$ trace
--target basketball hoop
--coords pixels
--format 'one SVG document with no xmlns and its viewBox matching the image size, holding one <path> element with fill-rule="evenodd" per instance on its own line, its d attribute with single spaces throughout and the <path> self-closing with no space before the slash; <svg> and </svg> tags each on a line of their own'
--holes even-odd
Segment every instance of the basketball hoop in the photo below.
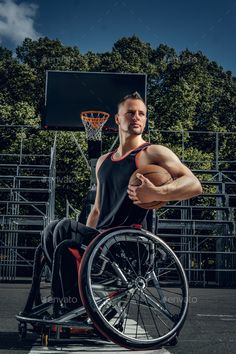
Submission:
<svg viewBox="0 0 236 354">
<path fill-rule="evenodd" d="M 85 128 L 88 140 L 98 141 L 102 139 L 102 129 L 104 125 L 108 119 L 110 115 L 109 113 L 101 111 L 97 111 L 93 110 L 94 111 L 87 111 L 81 112 L 81 119 Z"/>
</svg>

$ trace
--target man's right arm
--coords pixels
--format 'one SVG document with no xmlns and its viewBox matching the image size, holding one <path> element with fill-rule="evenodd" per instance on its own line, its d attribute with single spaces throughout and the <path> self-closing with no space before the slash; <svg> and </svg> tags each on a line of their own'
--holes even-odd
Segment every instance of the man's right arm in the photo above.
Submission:
<svg viewBox="0 0 236 354">
<path fill-rule="evenodd" d="M 97 228 L 96 227 L 98 220 L 100 214 L 98 209 L 94 205 L 87 219 L 86 226 L 93 228 Z"/>
<path fill-rule="evenodd" d="M 91 228 L 96 228 L 100 213 L 100 195 L 99 190 L 100 190 L 99 186 L 98 171 L 101 165 L 106 158 L 108 154 L 104 154 L 106 155 L 102 155 L 98 160 L 96 166 L 96 176 L 97 184 L 96 193 L 95 202 L 87 219 L 86 226 L 93 227 Z"/>
<path fill-rule="evenodd" d="M 95 202 L 89 214 L 87 219 L 86 226 L 88 226 L 92 228 L 96 228 L 97 223 L 99 218 L 100 213 L 99 204 L 99 186 L 98 177 L 97 179 L 97 188 L 96 193 Z"/>
</svg>

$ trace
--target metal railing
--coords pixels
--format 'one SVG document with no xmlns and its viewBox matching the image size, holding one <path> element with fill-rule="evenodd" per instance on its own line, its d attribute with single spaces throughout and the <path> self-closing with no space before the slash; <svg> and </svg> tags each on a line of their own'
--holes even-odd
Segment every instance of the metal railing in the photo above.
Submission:
<svg viewBox="0 0 236 354">
<path fill-rule="evenodd" d="M 168 242 L 172 246 L 184 265 L 190 284 L 198 286 L 217 286 L 221 287 L 230 286 L 236 286 L 236 192 L 236 171 L 199 171 L 194 171 L 201 179 L 201 175 L 208 176 L 208 180 L 203 182 L 203 188 L 210 186 L 215 186 L 217 192 L 208 193 L 205 199 L 206 203 L 215 193 L 214 205 L 202 205 L 198 202 L 204 197 L 200 196 L 192 200 L 173 203 L 159 211 L 157 215 L 156 232 Z M 235 198 L 234 206 L 230 204 L 231 196 Z M 234 192 L 228 192 L 227 187 L 234 188 Z"/>
<path fill-rule="evenodd" d="M 48 223 L 54 220 L 55 218 L 55 198 L 56 178 L 56 148 L 57 134 L 55 134 L 53 146 L 51 149 L 51 154 L 49 172 L 49 187 L 50 191 L 49 200 L 48 221 Z"/>
<path fill-rule="evenodd" d="M 207 131 L 198 131 L 182 130 L 178 131 L 170 130 L 164 130 L 150 129 L 149 134 L 149 140 L 151 140 L 151 137 L 160 136 L 161 142 L 159 143 L 168 144 L 170 140 L 173 146 L 178 146 L 180 152 L 179 157 L 183 163 L 190 164 L 193 169 L 195 164 L 202 164 L 202 165 L 206 164 L 206 160 L 195 160 L 186 158 L 186 153 L 189 147 L 192 146 L 198 147 L 200 151 L 204 152 L 211 153 L 213 157 L 208 161 L 212 163 L 211 169 L 219 170 L 223 168 L 228 165 L 232 165 L 236 166 L 236 132 Z M 224 153 L 227 148 L 231 151 L 233 147 L 235 154 L 231 153 L 232 159 L 227 158 L 223 158 Z"/>
<path fill-rule="evenodd" d="M 0 193 L 7 193 L 8 197 L 1 198 L 0 203 L 0 207 L 2 206 L 0 219 L 1 223 L 0 230 L 0 280 L 5 281 L 9 281 L 14 280 L 19 273 L 23 274 L 24 272 L 19 269 L 28 269 L 28 273 L 32 272 L 33 262 L 33 251 L 36 245 L 32 247 L 32 241 L 39 242 L 40 231 L 54 218 L 55 202 L 56 150 L 56 135 L 50 154 L 41 153 L 41 154 L 30 152 L 26 145 L 27 134 L 29 135 L 28 139 L 32 138 L 32 131 L 37 133 L 41 127 L 34 128 L 30 126 L 7 126 L 0 125 L 0 131 L 9 132 L 13 135 L 17 133 L 18 139 L 18 145 L 15 144 L 13 153 L 3 152 L 0 153 L 0 164 L 3 172 L 11 171 L 6 175 L 1 176 L 2 185 L 0 189 Z M 47 201 L 37 201 L 37 197 L 29 200 L 29 193 L 34 191 L 34 197 L 38 191 L 43 190 L 42 186 L 38 188 L 30 187 L 23 188 L 21 184 L 27 182 L 30 184 L 35 182 L 44 186 L 46 182 L 47 188 L 43 187 L 48 193 L 49 197 Z M 32 175 L 28 170 L 40 171 L 41 162 L 48 159 L 48 164 L 42 166 L 45 170 L 48 169 L 49 175 L 45 176 L 37 175 L 37 172 Z M 20 207 L 27 207 L 27 211 L 31 207 L 31 213 L 23 214 Z M 23 192 L 28 192 L 27 196 L 22 195 Z M 39 206 L 43 206 L 46 210 L 41 210 Z M 27 170 L 27 175 L 21 173 Z M 39 165 L 34 164 L 39 160 Z M 4 133 L 2 140 L 4 142 Z"/>
</svg>

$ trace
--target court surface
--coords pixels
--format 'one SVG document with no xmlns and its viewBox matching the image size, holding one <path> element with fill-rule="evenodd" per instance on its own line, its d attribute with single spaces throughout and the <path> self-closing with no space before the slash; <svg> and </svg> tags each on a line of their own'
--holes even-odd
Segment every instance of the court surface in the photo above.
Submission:
<svg viewBox="0 0 236 354">
<path fill-rule="evenodd" d="M 198 289 L 192 288 L 190 291 L 190 304 L 188 316 L 176 347 L 167 347 L 157 350 L 141 351 L 138 353 L 163 354 L 206 354 L 211 353 L 222 354 L 236 354 L 236 289 Z M 116 345 L 99 340 L 83 339 L 78 343 L 74 344 L 55 344 L 45 348 L 41 347 L 40 341 L 36 335 L 29 334 L 24 342 L 18 341 L 17 326 L 17 322 L 13 316 L 22 309 L 29 289 L 29 284 L 0 284 L 0 354 L 24 354 L 29 353 L 33 354 L 80 353 L 91 354 L 89 353 L 118 354 L 129 353 L 129 351 Z"/>
</svg>

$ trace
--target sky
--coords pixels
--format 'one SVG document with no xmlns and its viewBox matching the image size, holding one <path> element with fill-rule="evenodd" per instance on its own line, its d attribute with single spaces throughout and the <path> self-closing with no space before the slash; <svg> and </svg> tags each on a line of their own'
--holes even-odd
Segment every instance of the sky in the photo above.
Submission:
<svg viewBox="0 0 236 354">
<path fill-rule="evenodd" d="M 119 38 L 135 35 L 145 42 L 149 42 L 154 49 L 162 43 L 174 48 L 179 53 L 187 48 L 192 51 L 202 51 L 210 60 L 214 60 L 226 70 L 230 70 L 236 77 L 236 0 L 108 0 L 0 0 L 0 45 L 10 49 L 14 51 L 17 45 L 21 44 L 25 37 L 35 39 L 46 36 L 52 39 L 58 38 L 65 46 L 77 46 L 83 54 L 88 51 L 99 52 L 111 51 L 113 45 Z"/>
</svg>

